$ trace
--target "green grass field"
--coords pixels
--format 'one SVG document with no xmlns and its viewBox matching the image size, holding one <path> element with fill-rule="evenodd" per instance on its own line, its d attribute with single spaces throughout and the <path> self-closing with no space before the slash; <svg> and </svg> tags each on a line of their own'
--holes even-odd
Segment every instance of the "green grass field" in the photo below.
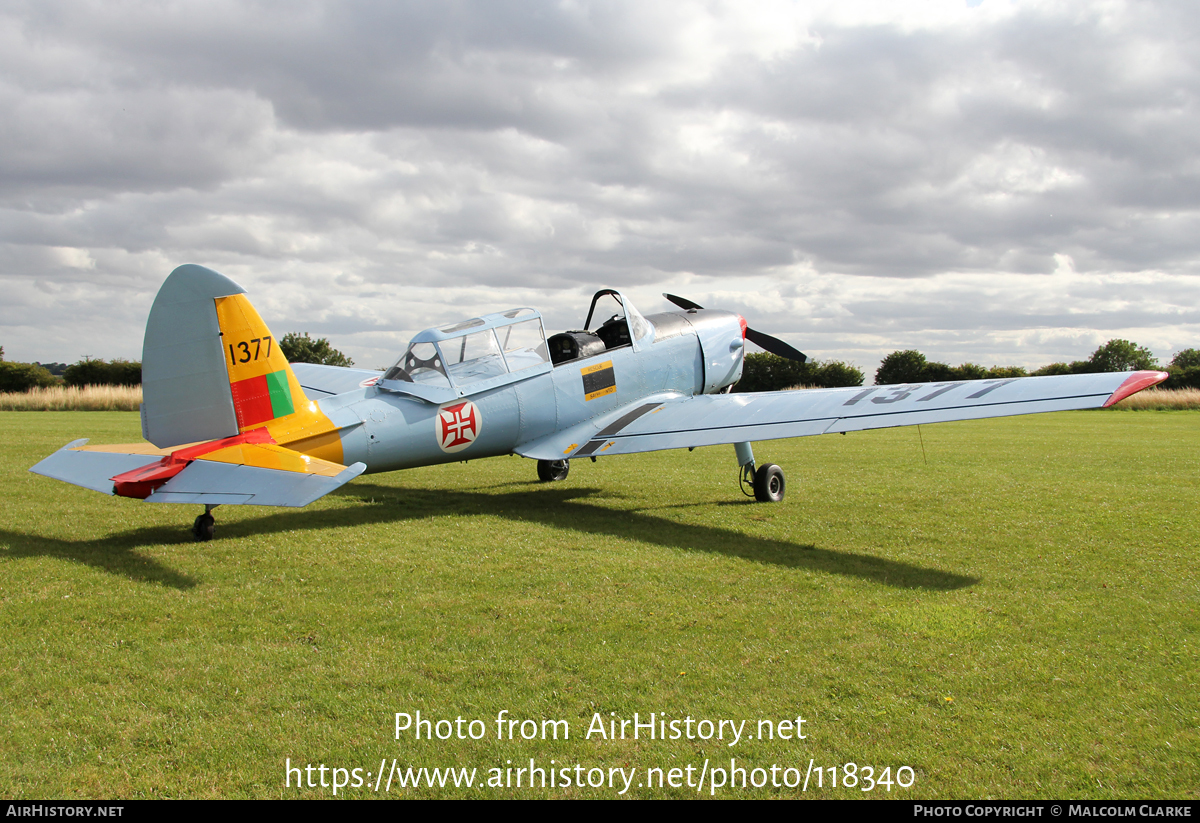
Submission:
<svg viewBox="0 0 1200 823">
<path fill-rule="evenodd" d="M 787 498 L 776 506 L 743 502 L 731 447 L 576 462 L 564 483 L 538 485 L 532 462 L 513 457 L 362 478 L 303 510 L 220 508 L 215 542 L 194 543 L 189 528 L 200 506 L 158 506 L 100 495 L 27 473 L 27 467 L 75 437 L 90 436 L 94 443 L 138 441 L 139 421 L 134 413 L 1 413 L 0 509 L 0 796 L 21 798 L 331 797 L 332 788 L 286 786 L 285 763 L 361 770 L 364 786 L 339 788 L 338 797 L 617 797 L 621 787 L 486 788 L 490 768 L 604 769 L 636 774 L 626 796 L 693 797 L 706 759 L 704 797 L 731 760 L 767 786 L 715 788 L 716 797 L 800 797 L 802 789 L 771 786 L 769 768 L 779 782 L 808 774 L 810 797 L 993 798 L 1200 798 L 1200 479 L 1200 412 L 1068 413 L 757 443 L 756 456 L 787 471 Z M 635 714 L 718 721 L 803 720 L 804 740 L 584 739 L 592 717 L 632 720 Z M 398 767 L 475 768 L 477 788 L 374 788 L 375 772 Z M 480 740 L 395 738 L 395 712 L 485 722 Z M 570 740 L 497 740 L 495 719 L 502 710 L 512 719 L 567 720 Z M 842 786 L 848 763 L 902 780 L 913 785 Z M 681 769 L 678 788 L 638 785 L 655 769 Z"/>
</svg>

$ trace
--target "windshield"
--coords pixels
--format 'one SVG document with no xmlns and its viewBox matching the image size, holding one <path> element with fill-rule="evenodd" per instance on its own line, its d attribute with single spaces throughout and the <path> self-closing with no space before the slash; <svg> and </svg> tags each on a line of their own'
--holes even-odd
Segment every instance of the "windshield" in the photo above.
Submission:
<svg viewBox="0 0 1200 823">
<path fill-rule="evenodd" d="M 411 343 L 405 354 L 384 374 L 383 380 L 398 380 L 406 382 L 414 382 L 449 387 L 450 383 L 440 354 L 435 345 L 429 342 Z"/>
<path fill-rule="evenodd" d="M 584 328 L 592 331 L 604 341 L 606 347 L 611 348 L 630 344 L 631 341 L 644 341 L 654 328 L 629 302 L 625 297 L 615 290 L 606 289 L 597 292 L 593 298 Z"/>
</svg>

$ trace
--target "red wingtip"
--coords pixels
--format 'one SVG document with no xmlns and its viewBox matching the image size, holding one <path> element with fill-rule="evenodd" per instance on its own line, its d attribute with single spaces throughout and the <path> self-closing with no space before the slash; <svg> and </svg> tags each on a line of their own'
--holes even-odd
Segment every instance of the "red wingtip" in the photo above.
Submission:
<svg viewBox="0 0 1200 823">
<path fill-rule="evenodd" d="M 1130 375 L 1118 388 L 1103 405 L 1107 408 L 1127 397 L 1137 392 L 1160 383 L 1168 378 L 1168 373 L 1157 371 L 1139 371 Z"/>
</svg>

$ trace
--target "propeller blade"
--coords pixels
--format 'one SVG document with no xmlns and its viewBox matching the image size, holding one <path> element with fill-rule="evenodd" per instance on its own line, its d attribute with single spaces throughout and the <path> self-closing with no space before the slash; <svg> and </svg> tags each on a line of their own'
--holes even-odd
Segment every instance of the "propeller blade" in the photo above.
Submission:
<svg viewBox="0 0 1200 823">
<path fill-rule="evenodd" d="M 703 307 L 685 298 L 670 294 L 663 293 L 663 297 L 667 299 L 674 304 L 686 310 L 694 309 L 699 310 L 703 308 Z"/>
<path fill-rule="evenodd" d="M 807 361 L 807 356 L 782 340 L 748 327 L 746 333 L 746 338 L 767 352 L 802 363 Z"/>
<path fill-rule="evenodd" d="M 745 337 L 763 350 L 781 357 L 803 363 L 807 361 L 807 356 L 783 341 L 764 333 L 747 327 Z M 685 298 L 663 292 L 664 297 L 674 304 L 686 310 L 694 309 L 701 310 L 701 306 Z"/>
</svg>

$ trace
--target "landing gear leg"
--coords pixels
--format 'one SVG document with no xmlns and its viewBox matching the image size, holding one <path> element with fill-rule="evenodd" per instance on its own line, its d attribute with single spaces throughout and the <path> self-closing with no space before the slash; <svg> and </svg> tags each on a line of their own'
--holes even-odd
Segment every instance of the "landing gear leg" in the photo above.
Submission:
<svg viewBox="0 0 1200 823">
<path fill-rule="evenodd" d="M 755 496 L 753 491 L 755 476 L 755 461 L 751 443 L 747 442 L 734 443 L 736 457 L 739 467 L 739 487 L 747 497 Z"/>
<path fill-rule="evenodd" d="M 209 504 L 205 506 L 205 512 L 197 517 L 193 526 L 192 532 L 196 541 L 201 542 L 209 541 L 213 538 L 215 527 L 215 519 L 210 512 L 220 504 Z"/>
<path fill-rule="evenodd" d="M 564 480 L 568 476 L 569 468 L 569 460 L 552 461 L 546 460 L 538 460 L 537 465 L 537 471 L 539 479 L 544 482 L 552 482 Z"/>
</svg>

